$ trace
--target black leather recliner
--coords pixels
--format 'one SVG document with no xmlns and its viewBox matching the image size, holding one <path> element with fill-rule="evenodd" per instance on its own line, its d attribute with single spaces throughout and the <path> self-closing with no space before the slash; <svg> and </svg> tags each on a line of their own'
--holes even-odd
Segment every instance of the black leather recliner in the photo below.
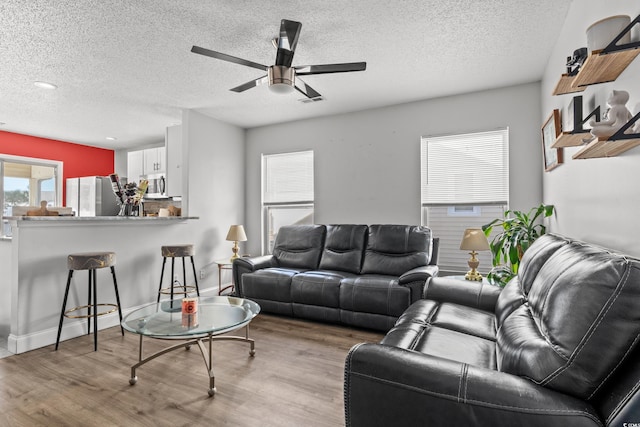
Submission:
<svg viewBox="0 0 640 427">
<path fill-rule="evenodd" d="M 273 254 L 261 257 L 236 259 L 233 265 L 233 274 L 238 296 L 249 298 L 260 304 L 262 311 L 310 319 L 388 331 L 407 307 L 421 298 L 426 278 L 437 275 L 437 239 L 433 239 L 430 228 L 404 225 L 302 225 L 281 227 L 276 238 Z"/>
<path fill-rule="evenodd" d="M 551 234 L 539 238 L 525 253 L 517 276 L 503 290 L 488 285 L 438 277 L 430 279 L 426 285 L 424 298 L 410 306 L 379 344 L 361 344 L 352 348 L 345 362 L 345 413 L 347 426 L 545 426 L 631 426 L 640 421 L 640 261 L 596 246 Z"/>
</svg>

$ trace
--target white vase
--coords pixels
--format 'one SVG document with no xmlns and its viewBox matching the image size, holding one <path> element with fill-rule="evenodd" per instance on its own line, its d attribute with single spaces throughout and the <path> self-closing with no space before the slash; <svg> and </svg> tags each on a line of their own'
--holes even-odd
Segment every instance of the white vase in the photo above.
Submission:
<svg viewBox="0 0 640 427">
<path fill-rule="evenodd" d="M 589 53 L 603 49 L 611 43 L 615 37 L 621 33 L 624 28 L 630 24 L 630 16 L 626 15 L 616 15 L 598 21 L 589 26 L 586 32 L 587 38 L 587 46 Z M 631 42 L 630 32 L 627 32 L 617 44 L 625 44 Z"/>
</svg>

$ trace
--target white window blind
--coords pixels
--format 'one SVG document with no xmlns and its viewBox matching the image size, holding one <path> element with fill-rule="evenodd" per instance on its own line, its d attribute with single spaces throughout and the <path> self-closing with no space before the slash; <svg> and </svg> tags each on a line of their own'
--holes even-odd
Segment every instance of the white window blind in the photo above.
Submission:
<svg viewBox="0 0 640 427">
<path fill-rule="evenodd" d="M 468 253 L 459 249 L 464 230 L 471 227 L 480 227 L 496 218 L 502 217 L 504 211 L 508 208 L 509 192 L 508 129 L 495 131 L 438 137 L 424 137 L 421 141 L 421 196 L 423 223 L 431 228 L 435 236 L 440 238 L 439 255 L 439 267 L 443 272 L 462 274 L 468 270 Z M 479 269 L 482 274 L 486 274 L 492 266 L 490 252 L 485 251 L 478 254 L 480 265 Z"/>
<path fill-rule="evenodd" d="M 306 151 L 302 152 L 298 152 L 268 155 L 263 155 L 263 203 L 266 204 L 313 202 L 314 198 L 314 184 L 313 151 Z"/>
<path fill-rule="evenodd" d="M 421 141 L 421 200 L 423 205 L 447 205 L 464 204 L 469 205 L 492 204 L 507 204 L 509 191 L 508 184 L 509 169 L 508 156 L 508 129 L 468 134 L 433 137 L 424 137 Z"/>
</svg>

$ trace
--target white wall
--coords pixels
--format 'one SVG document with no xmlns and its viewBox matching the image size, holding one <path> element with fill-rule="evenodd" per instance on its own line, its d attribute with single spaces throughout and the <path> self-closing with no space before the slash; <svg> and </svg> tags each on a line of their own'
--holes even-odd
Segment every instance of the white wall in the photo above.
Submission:
<svg viewBox="0 0 640 427">
<path fill-rule="evenodd" d="M 510 161 L 511 173 L 510 188 L 511 206 L 516 209 L 528 209 L 542 201 L 541 179 L 540 106 L 540 84 L 532 83 L 523 85 L 417 102 L 347 114 L 293 122 L 251 129 L 246 131 L 246 210 L 245 227 L 249 238 L 248 249 L 251 254 L 260 254 L 261 154 L 266 154 L 313 149 L 315 158 L 315 223 L 385 223 L 420 224 L 420 166 L 419 145 L 421 136 L 473 132 L 506 127 L 510 129 Z M 313 103 L 299 108 L 313 108 Z"/>
<path fill-rule="evenodd" d="M 640 194 L 640 167 L 640 147 L 613 158 L 571 160 L 579 148 L 566 148 L 564 152 L 565 163 L 550 172 L 545 173 L 543 178 L 544 202 L 557 205 L 557 219 L 550 224 L 552 231 L 612 248 L 634 256 L 640 256 L 640 229 L 637 225 Z M 633 20 L 640 12 L 640 7 L 637 2 L 625 0 L 582 0 L 572 4 L 559 39 L 547 65 L 542 83 L 542 118 L 547 117 L 555 108 L 560 109 L 565 127 L 570 113 L 566 108 L 576 94 L 554 96 L 550 95 L 565 68 L 566 57 L 571 55 L 575 49 L 586 46 L 586 29 L 593 23 L 606 17 L 621 14 L 629 15 Z M 611 90 L 627 90 L 630 94 L 630 102 L 626 105 L 634 114 L 640 111 L 640 59 L 636 58 L 615 82 L 591 86 L 582 93 L 586 114 L 599 104 L 603 113 L 607 109 L 606 100 Z M 639 40 L 637 24 L 632 35 L 633 40 Z"/>
<path fill-rule="evenodd" d="M 192 238 L 198 250 L 208 254 L 203 261 L 208 277 L 215 276 L 217 281 L 217 266 L 212 262 L 217 259 L 230 258 L 232 243 L 225 240 L 230 224 L 242 224 L 244 217 L 244 180 L 245 130 L 206 116 L 191 110 L 185 110 L 183 114 L 183 170 L 186 174 L 186 192 L 182 204 L 185 215 L 200 217 L 200 222 Z"/>
</svg>

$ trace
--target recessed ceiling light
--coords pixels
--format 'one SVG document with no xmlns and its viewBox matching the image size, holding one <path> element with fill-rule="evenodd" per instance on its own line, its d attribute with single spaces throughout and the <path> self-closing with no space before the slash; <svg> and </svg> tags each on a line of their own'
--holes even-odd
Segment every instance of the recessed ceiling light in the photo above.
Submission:
<svg viewBox="0 0 640 427">
<path fill-rule="evenodd" d="M 0 122 L 0 126 L 2 126 L 6 124 L 5 122 Z"/>
<path fill-rule="evenodd" d="M 106 137 L 105 139 L 111 141 L 116 141 L 117 139 L 118 138 L 114 137 L 108 136 L 110 137 Z"/>
<path fill-rule="evenodd" d="M 33 83 L 36 86 L 43 89 L 54 90 L 58 88 L 58 86 L 54 84 L 46 82 L 38 81 L 37 81 Z"/>
</svg>

